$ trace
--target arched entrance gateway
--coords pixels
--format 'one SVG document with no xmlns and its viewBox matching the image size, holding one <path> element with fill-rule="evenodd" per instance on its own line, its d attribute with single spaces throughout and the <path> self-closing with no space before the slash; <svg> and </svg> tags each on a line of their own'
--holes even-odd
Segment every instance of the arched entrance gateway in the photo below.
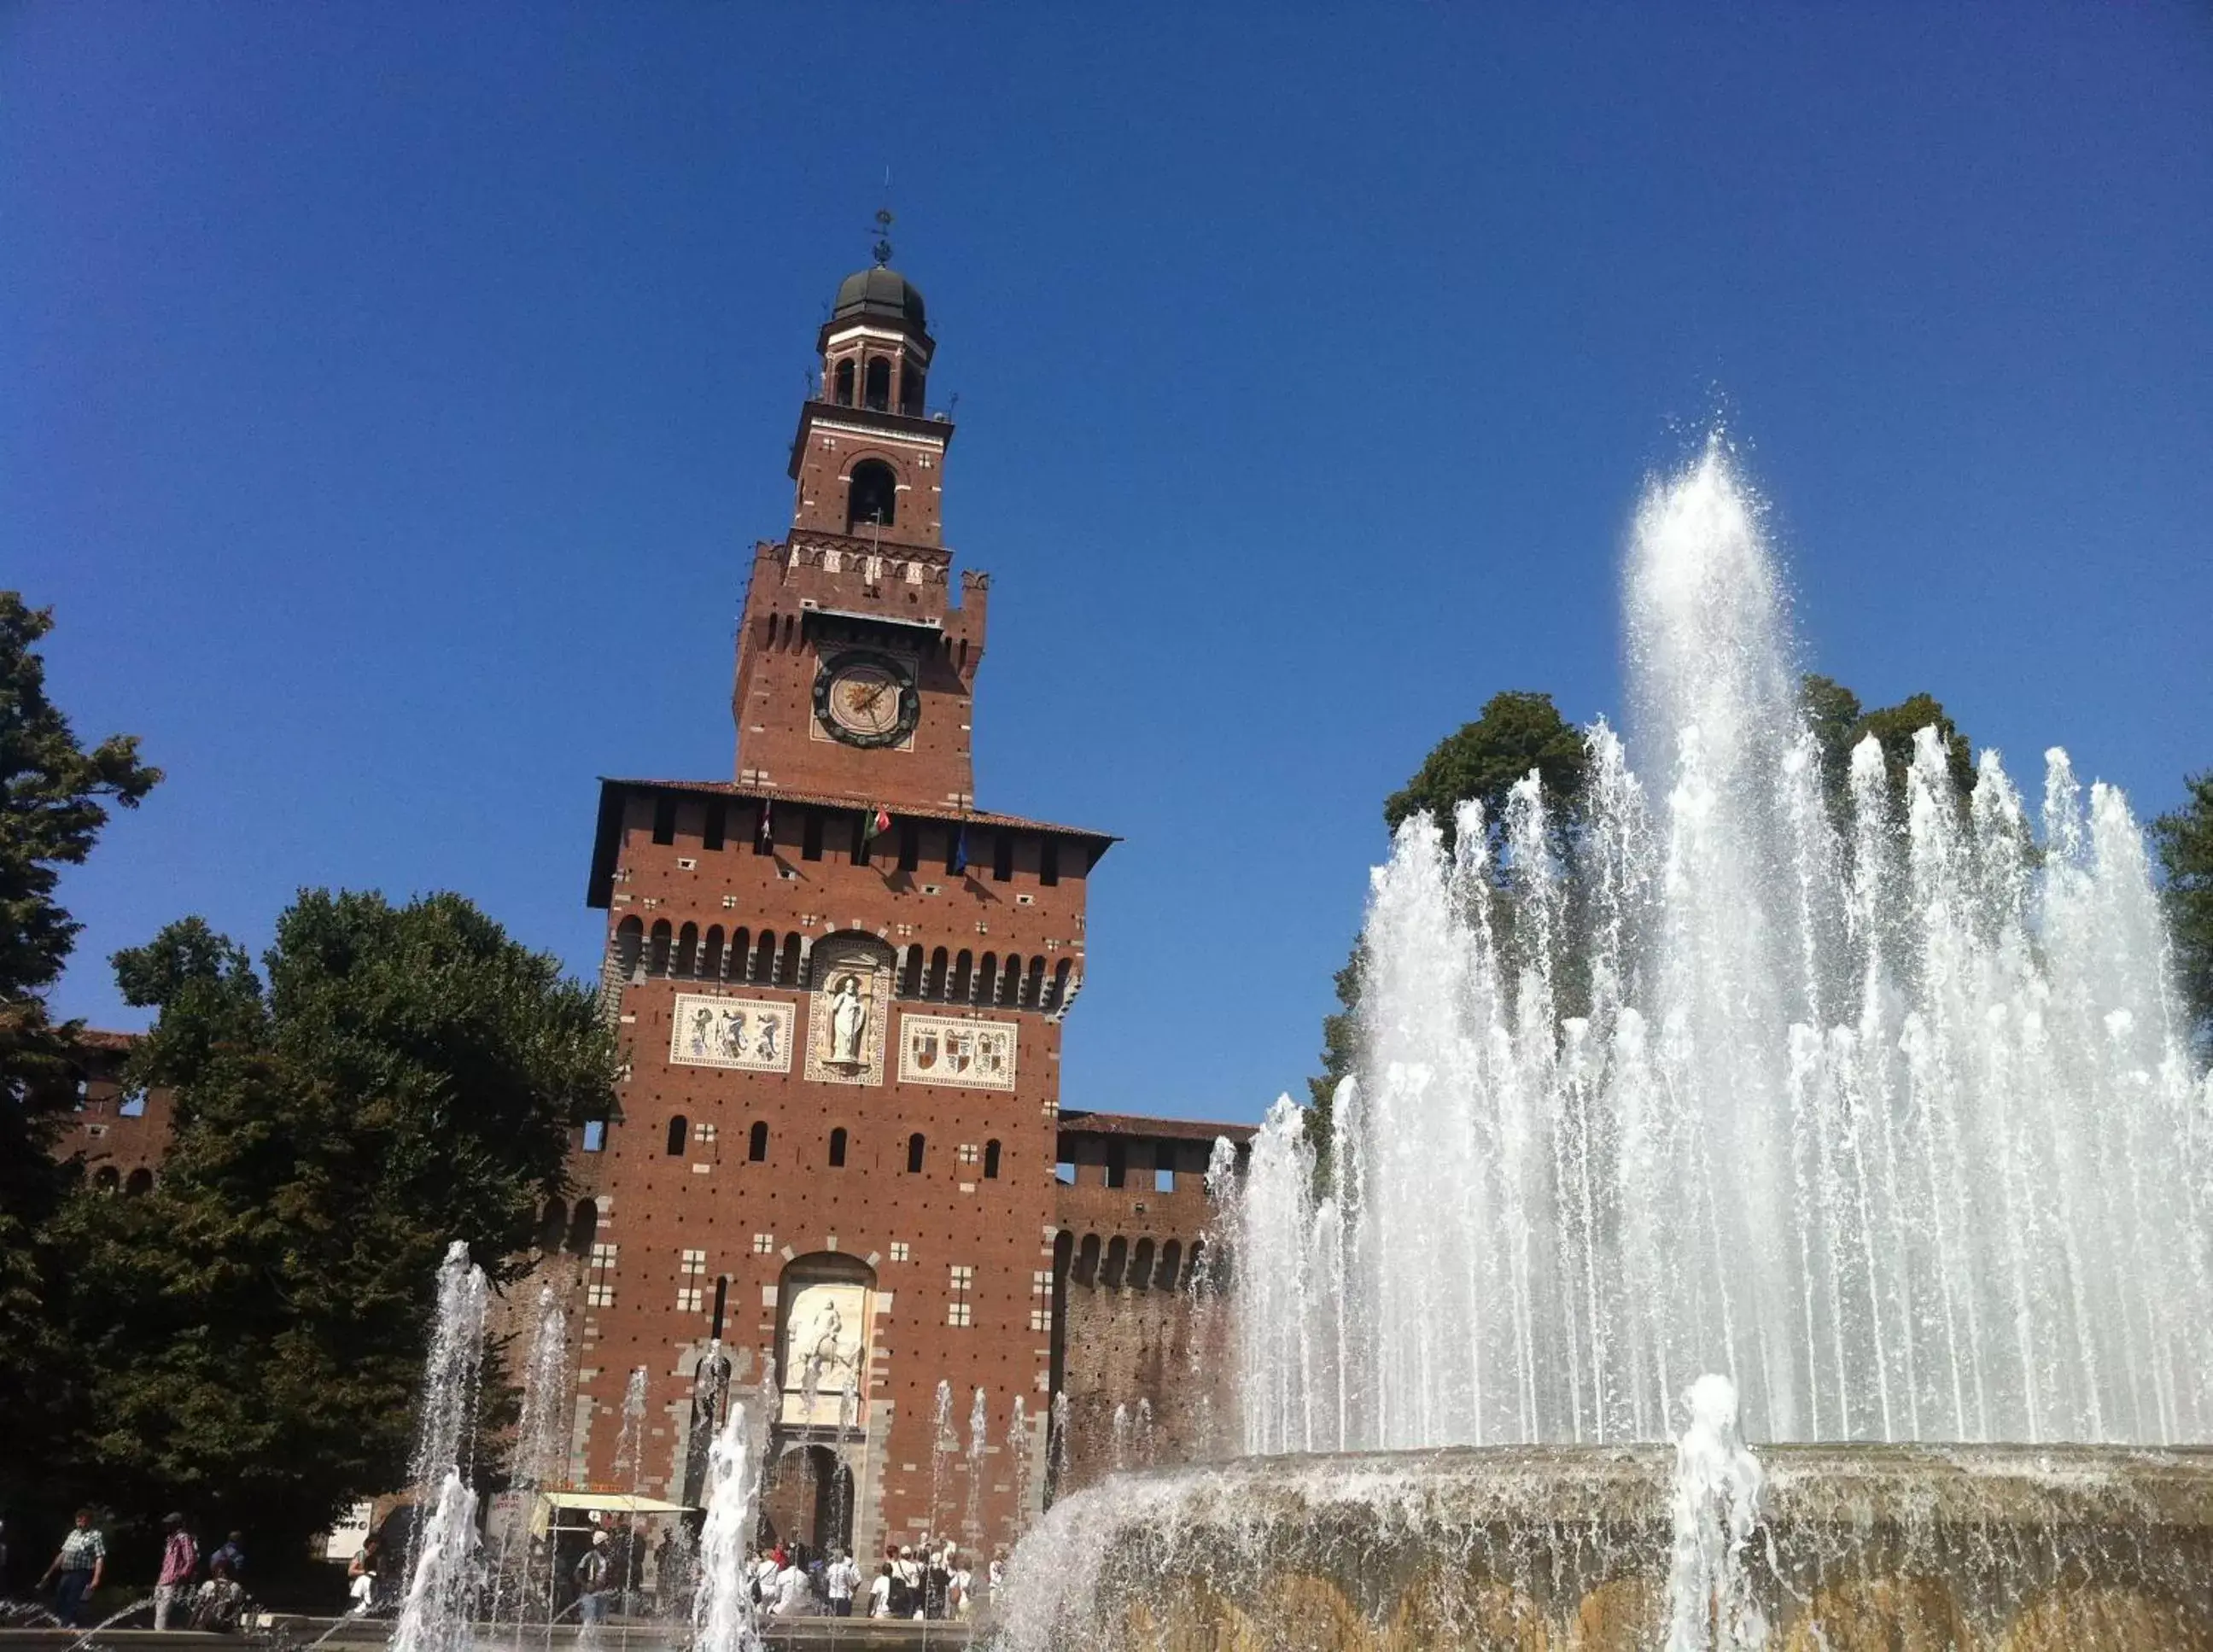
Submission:
<svg viewBox="0 0 2213 1652">
<path fill-rule="evenodd" d="M 875 1289 L 875 1271 L 859 1259 L 838 1252 L 818 1252 L 795 1258 L 782 1270 L 777 1293 L 779 1411 L 772 1429 L 762 1506 L 764 1525 L 779 1539 L 801 1541 L 817 1550 L 852 1549 L 857 1484 L 867 1460 L 869 1434 L 867 1368 Z"/>
</svg>

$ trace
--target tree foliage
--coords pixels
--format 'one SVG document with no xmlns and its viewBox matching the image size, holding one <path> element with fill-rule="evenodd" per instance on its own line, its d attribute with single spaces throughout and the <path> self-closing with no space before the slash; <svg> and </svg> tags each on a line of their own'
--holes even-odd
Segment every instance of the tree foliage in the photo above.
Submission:
<svg viewBox="0 0 2213 1652">
<path fill-rule="evenodd" d="M 1394 834 L 1405 821 L 1425 811 L 1436 822 L 1448 847 L 1454 840 L 1456 809 L 1464 801 L 1479 801 L 1495 850 L 1503 830 L 1509 795 L 1533 771 L 1539 777 L 1552 831 L 1563 854 L 1571 854 L 1574 831 L 1581 820 L 1588 762 L 1582 735 L 1560 715 L 1549 693 L 1506 690 L 1491 697 L 1478 716 L 1435 746 L 1405 786 L 1386 799 L 1383 810 L 1386 826 Z M 1323 1019 L 1322 1071 L 1309 1079 L 1308 1129 L 1318 1149 L 1326 1146 L 1337 1085 L 1356 1068 L 1359 1054 L 1358 1007 L 1366 971 L 1364 941 L 1360 941 L 1333 979 L 1338 1009 Z"/>
<path fill-rule="evenodd" d="M 1509 690 L 1492 696 L 1478 717 L 1437 743 L 1407 783 L 1384 802 L 1385 822 L 1391 831 L 1425 810 L 1453 842 L 1455 808 L 1464 801 L 1479 800 L 1494 847 L 1493 868 L 1511 789 L 1533 771 L 1539 777 L 1555 847 L 1564 864 L 1574 865 L 1589 766 L 1584 734 L 1562 718 L 1548 692 Z M 1969 743 L 1933 696 L 1919 692 L 1892 706 L 1868 710 L 1851 690 L 1827 677 L 1808 674 L 1801 680 L 1801 712 L 1821 750 L 1825 786 L 1840 817 L 1847 805 L 1850 752 L 1870 734 L 1881 743 L 1894 798 L 1902 805 L 1915 736 L 1923 727 L 1937 727 L 1954 781 L 1963 797 L 1973 783 Z M 1333 978 L 1338 1009 L 1324 1017 L 1320 1071 L 1308 1080 L 1308 1131 L 1318 1148 L 1326 1143 L 1336 1086 L 1356 1068 L 1359 1058 L 1359 1003 L 1368 962 L 1362 941 Z M 1570 979 L 1562 989 L 1571 1001 L 1577 984 Z"/>
<path fill-rule="evenodd" d="M 439 893 L 397 907 L 375 894 L 308 892 L 282 916 L 260 978 L 241 948 L 192 917 L 114 960 L 125 997 L 159 1013 L 131 1064 L 135 1081 L 173 1088 L 176 1134 L 156 1188 L 141 1198 L 76 1197 L 57 1224 L 77 1262 L 67 1323 L 90 1369 L 87 1412 L 59 1473 L 88 1475 L 126 1507 L 185 1506 L 253 1530 L 277 1551 L 324 1527 L 338 1508 L 403 1481 L 436 1268 L 446 1244 L 460 1238 L 495 1279 L 514 1276 L 545 1199 L 562 1186 L 570 1125 L 612 1111 L 615 1049 L 592 991 L 515 941 L 461 897 Z"/>
<path fill-rule="evenodd" d="M 74 1051 L 78 1026 L 52 1021 L 44 996 L 60 976 L 80 929 L 55 899 L 61 869 L 84 862 L 109 818 L 109 806 L 136 807 L 162 777 L 138 759 L 136 737 L 115 735 L 87 749 L 47 695 L 39 643 L 52 630 L 52 611 L 30 608 L 17 592 L 0 592 L 0 1411 L 15 1441 L 50 1436 L 62 1424 L 76 1387 L 75 1363 L 45 1305 L 68 1288 L 65 1271 L 45 1232 L 72 1181 L 71 1167 L 54 1161 L 52 1149 L 76 1091 Z M 0 1507 L 34 1494 L 21 1452 L 0 1449 Z"/>
<path fill-rule="evenodd" d="M 2186 800 L 2182 806 L 2155 819 L 2151 832 L 2162 873 L 2163 891 L 2174 944 L 2176 978 L 2203 1041 L 2213 1042 L 2213 769 L 2186 778 Z"/>
<path fill-rule="evenodd" d="M 1963 800 L 1972 789 L 1976 777 L 1970 744 L 1936 698 L 1919 692 L 1891 706 L 1866 710 L 1851 690 L 1823 675 L 1809 674 L 1801 679 L 1800 702 L 1803 716 L 1821 752 L 1825 783 L 1832 806 L 1841 817 L 1847 807 L 1851 752 L 1871 735 L 1882 750 L 1893 804 L 1902 810 L 1916 737 L 1923 728 L 1937 728 L 1954 788 Z"/>
</svg>

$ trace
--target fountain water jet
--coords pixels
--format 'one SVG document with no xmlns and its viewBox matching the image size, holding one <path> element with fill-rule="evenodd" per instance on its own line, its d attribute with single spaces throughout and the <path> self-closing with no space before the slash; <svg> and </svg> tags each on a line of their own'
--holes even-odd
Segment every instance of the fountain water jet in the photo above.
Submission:
<svg viewBox="0 0 2213 1652">
<path fill-rule="evenodd" d="M 1121 1476 L 1058 1503 L 1024 1541 L 1009 1581 L 1010 1647 L 1647 1645 L 1700 1618 L 1667 1606 L 1668 1558 L 1681 1561 L 1710 1644 L 1757 1639 L 2072 1648 L 2213 1643 L 2213 1082 L 2192 1064 L 2140 832 L 2123 798 L 2094 785 L 2086 802 L 2064 753 L 2047 753 L 2040 833 L 1993 753 L 1969 790 L 1933 728 L 1898 774 L 1872 739 L 1838 767 L 1808 725 L 1763 513 L 1717 442 L 1637 512 L 1625 578 L 1635 752 L 1602 722 L 1586 733 L 1588 780 L 1574 815 L 1563 819 L 1533 777 L 1513 789 L 1502 819 L 1410 820 L 1374 875 L 1356 1076 L 1338 1091 L 1327 1140 L 1281 1102 L 1253 1144 L 1241 1186 L 1220 1143 L 1209 1186 L 1220 1204 L 1244 1450 L 1218 1467 Z M 1757 1499 L 1703 1372 L 1725 1377 L 1767 1467 Z"/>
</svg>

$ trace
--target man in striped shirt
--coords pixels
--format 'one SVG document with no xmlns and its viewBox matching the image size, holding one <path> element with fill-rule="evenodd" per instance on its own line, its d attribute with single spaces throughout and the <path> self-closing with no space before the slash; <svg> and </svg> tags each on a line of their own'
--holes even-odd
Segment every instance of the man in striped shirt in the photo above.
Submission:
<svg viewBox="0 0 2213 1652">
<path fill-rule="evenodd" d="M 180 1596 L 187 1595 L 198 1558 L 195 1541 L 186 1530 L 184 1515 L 174 1512 L 164 1518 L 163 1525 L 168 1533 L 155 1593 L 154 1627 L 158 1631 L 167 1631 L 172 1606 Z"/>
</svg>

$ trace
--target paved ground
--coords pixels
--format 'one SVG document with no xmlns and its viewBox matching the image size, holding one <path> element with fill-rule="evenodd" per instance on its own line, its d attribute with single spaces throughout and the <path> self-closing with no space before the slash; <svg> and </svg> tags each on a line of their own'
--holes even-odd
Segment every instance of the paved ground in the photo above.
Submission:
<svg viewBox="0 0 2213 1652">
<path fill-rule="evenodd" d="M 299 1649 L 319 1641 L 332 1652 L 383 1646 L 389 1637 L 390 1623 L 279 1617 L 271 1630 L 231 1636 L 118 1628 L 101 1631 L 85 1652 L 149 1652 L 164 1645 L 177 1652 L 193 1647 L 279 1645 Z M 969 1645 L 970 1625 L 949 1623 L 888 1622 L 827 1618 L 771 1619 L 763 1625 L 766 1643 L 775 1652 L 800 1649 L 847 1648 L 860 1652 L 936 1652 Z M 504 1630 L 496 1637 L 480 1631 L 476 1645 L 483 1652 L 679 1652 L 687 1638 L 659 1624 L 620 1625 L 608 1624 L 588 1644 L 574 1627 L 536 1631 L 515 1639 Z M 0 1630 L 0 1652 L 67 1652 L 82 1637 L 82 1631 L 49 1628 Z"/>
</svg>

